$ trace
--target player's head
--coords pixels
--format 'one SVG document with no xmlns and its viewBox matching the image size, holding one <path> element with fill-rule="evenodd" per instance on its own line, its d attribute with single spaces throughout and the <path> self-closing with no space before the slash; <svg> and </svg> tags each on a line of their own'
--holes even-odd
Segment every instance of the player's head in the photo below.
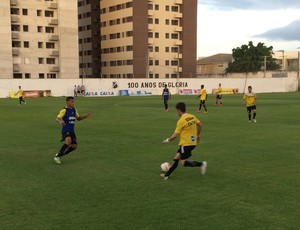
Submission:
<svg viewBox="0 0 300 230">
<path fill-rule="evenodd" d="M 221 83 L 219 83 L 219 87 L 221 87 Z"/>
<path fill-rule="evenodd" d="M 19 86 L 19 89 L 21 89 L 21 86 Z"/>
<path fill-rule="evenodd" d="M 251 93 L 252 91 L 252 86 L 248 86 L 248 92 Z"/>
<path fill-rule="evenodd" d="M 201 85 L 201 89 L 205 88 L 204 87 L 204 85 Z"/>
<path fill-rule="evenodd" d="M 75 102 L 74 99 L 74 97 L 70 96 L 66 98 L 66 102 L 68 107 L 73 107 Z"/>
<path fill-rule="evenodd" d="M 186 104 L 184 102 L 180 102 L 176 104 L 176 109 L 179 116 L 180 116 L 186 112 Z"/>
<path fill-rule="evenodd" d="M 167 85 L 165 84 L 164 86 L 166 90 L 167 86 Z"/>
</svg>

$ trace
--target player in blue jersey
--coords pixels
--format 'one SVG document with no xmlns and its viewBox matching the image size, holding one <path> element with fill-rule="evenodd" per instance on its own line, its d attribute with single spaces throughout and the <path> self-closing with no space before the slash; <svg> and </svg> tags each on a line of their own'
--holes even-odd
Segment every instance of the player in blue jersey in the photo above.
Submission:
<svg viewBox="0 0 300 230">
<path fill-rule="evenodd" d="M 80 116 L 78 112 L 74 106 L 74 97 L 68 97 L 67 96 L 66 101 L 67 106 L 62 109 L 58 115 L 56 119 L 56 120 L 62 127 L 62 141 L 65 141 L 64 145 L 61 148 L 59 152 L 55 155 L 54 160 L 57 164 L 61 164 L 61 160 L 60 159 L 61 157 L 66 155 L 73 151 L 77 148 L 77 141 L 74 126 L 77 119 L 79 121 L 90 117 L 93 116 L 89 113 L 83 116 Z"/>
<path fill-rule="evenodd" d="M 165 112 L 168 112 L 168 100 L 171 99 L 171 92 L 170 94 L 168 87 L 167 89 L 167 85 L 166 84 L 164 90 L 163 88 L 162 98 L 164 102 L 165 108 Z"/>
</svg>

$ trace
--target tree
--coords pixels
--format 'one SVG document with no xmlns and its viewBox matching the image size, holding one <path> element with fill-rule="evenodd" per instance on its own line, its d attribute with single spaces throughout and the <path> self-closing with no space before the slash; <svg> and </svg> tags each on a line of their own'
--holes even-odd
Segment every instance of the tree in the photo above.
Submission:
<svg viewBox="0 0 300 230">
<path fill-rule="evenodd" d="M 243 45 L 240 47 L 235 48 L 232 50 L 233 62 L 229 64 L 228 68 L 225 70 L 229 73 L 236 72 L 256 72 L 261 71 L 264 65 L 264 59 L 266 56 L 267 64 L 266 62 L 267 70 L 276 70 L 280 69 L 280 66 L 276 63 L 276 59 L 275 59 L 271 56 L 275 53 L 273 53 L 273 48 L 272 46 L 268 47 L 263 43 L 258 43 L 257 46 L 254 46 L 252 41 L 249 41 L 248 45 Z"/>
</svg>

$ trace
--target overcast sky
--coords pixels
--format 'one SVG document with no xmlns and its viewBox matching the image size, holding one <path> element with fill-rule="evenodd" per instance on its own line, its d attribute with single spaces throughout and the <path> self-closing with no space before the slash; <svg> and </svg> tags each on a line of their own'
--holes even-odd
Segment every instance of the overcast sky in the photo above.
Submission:
<svg viewBox="0 0 300 230">
<path fill-rule="evenodd" d="M 231 53 L 232 49 L 248 43 L 248 41 L 253 41 L 254 43 L 263 42 L 268 46 L 274 46 L 274 51 L 281 50 L 293 51 L 300 47 L 300 0 L 198 0 L 198 48 L 197 53 L 198 57 L 208 56 L 220 53 Z"/>
</svg>

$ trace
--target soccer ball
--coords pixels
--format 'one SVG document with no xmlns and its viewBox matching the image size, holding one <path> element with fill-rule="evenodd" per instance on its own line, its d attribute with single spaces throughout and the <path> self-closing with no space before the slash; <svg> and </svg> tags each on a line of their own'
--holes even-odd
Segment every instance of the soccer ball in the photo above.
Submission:
<svg viewBox="0 0 300 230">
<path fill-rule="evenodd" d="M 168 171 L 170 167 L 171 167 L 169 162 L 165 162 L 161 164 L 161 171 L 166 172 Z"/>
</svg>

